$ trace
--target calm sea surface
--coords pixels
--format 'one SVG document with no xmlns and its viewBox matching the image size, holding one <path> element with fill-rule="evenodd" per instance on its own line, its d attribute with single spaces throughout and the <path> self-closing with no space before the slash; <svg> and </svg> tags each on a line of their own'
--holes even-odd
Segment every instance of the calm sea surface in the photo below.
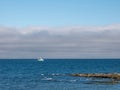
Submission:
<svg viewBox="0 0 120 90">
<path fill-rule="evenodd" d="M 37 60 L 33 59 L 20 59 L 8 60 L 6 59 L 2 60 L 1 58 L 0 63 L 0 90 L 120 90 L 120 85 L 119 81 L 116 83 L 111 83 L 111 80 L 105 79 L 88 78 L 82 77 L 74 77 L 69 75 L 69 74 L 78 73 L 120 73 L 120 59 L 77 59 L 47 59 L 43 62 L 38 62 Z"/>
</svg>

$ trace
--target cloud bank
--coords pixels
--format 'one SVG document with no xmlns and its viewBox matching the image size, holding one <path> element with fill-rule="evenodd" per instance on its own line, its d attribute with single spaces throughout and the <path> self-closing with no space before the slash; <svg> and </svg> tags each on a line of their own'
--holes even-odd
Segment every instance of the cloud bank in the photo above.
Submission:
<svg viewBox="0 0 120 90">
<path fill-rule="evenodd" d="M 55 27 L 49 27 L 33 26 L 21 28 L 11 27 L 4 26 L 0 26 L 0 58 L 36 58 L 40 56 L 47 58 L 120 58 L 120 24 L 113 24 L 115 25 L 97 26 L 75 26 Z"/>
</svg>

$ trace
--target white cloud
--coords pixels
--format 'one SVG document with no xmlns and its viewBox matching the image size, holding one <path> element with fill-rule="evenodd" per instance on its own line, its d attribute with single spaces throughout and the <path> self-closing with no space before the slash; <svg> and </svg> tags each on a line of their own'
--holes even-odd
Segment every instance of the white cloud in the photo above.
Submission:
<svg viewBox="0 0 120 90">
<path fill-rule="evenodd" d="M 114 24 L 116 25 L 97 26 L 77 26 L 57 27 L 41 27 L 37 26 L 21 28 L 7 27 L 0 26 L 0 58 L 35 58 L 39 56 L 42 56 L 48 58 L 120 58 L 120 48 L 119 50 L 120 42 L 120 24 Z"/>
</svg>

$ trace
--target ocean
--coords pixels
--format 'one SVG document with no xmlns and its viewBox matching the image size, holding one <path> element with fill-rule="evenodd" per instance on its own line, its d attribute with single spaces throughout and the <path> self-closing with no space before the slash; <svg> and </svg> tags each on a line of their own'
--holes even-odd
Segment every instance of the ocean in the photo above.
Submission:
<svg viewBox="0 0 120 90">
<path fill-rule="evenodd" d="M 1 59 L 0 62 L 0 90 L 120 90 L 120 84 L 118 80 L 118 83 L 107 83 L 104 81 L 111 81 L 107 79 L 90 78 L 80 77 L 71 76 L 70 74 L 79 73 L 120 73 L 120 59 L 45 59 L 45 61 L 44 62 L 40 62 L 35 59 Z"/>
</svg>

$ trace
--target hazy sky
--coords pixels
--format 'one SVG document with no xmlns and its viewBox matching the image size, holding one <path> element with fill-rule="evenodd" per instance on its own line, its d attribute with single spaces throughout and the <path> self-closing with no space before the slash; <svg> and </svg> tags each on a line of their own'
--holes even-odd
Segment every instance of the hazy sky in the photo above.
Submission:
<svg viewBox="0 0 120 90">
<path fill-rule="evenodd" d="M 0 0 L 0 58 L 35 58 L 41 56 L 45 57 L 46 58 L 120 58 L 120 0 Z"/>
</svg>

